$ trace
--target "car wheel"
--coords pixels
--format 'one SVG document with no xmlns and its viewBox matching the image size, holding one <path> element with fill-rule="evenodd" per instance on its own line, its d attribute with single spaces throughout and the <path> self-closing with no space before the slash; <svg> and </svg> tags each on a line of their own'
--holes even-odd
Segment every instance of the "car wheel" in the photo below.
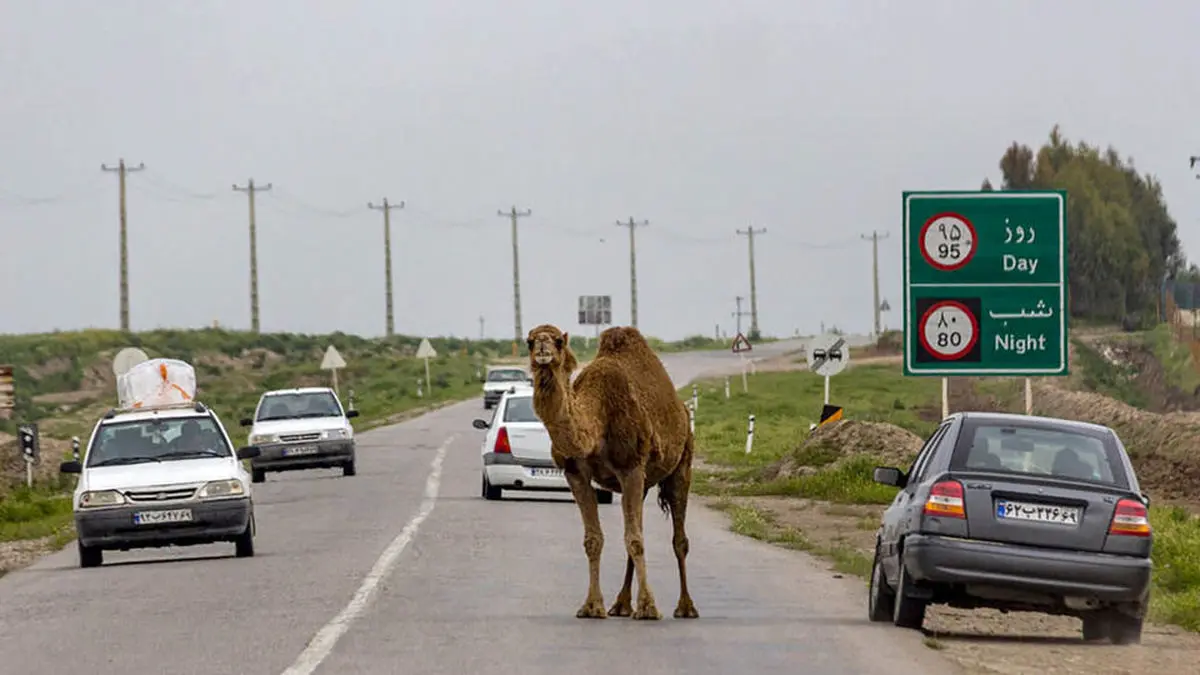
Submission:
<svg viewBox="0 0 1200 675">
<path fill-rule="evenodd" d="M 893 612 L 892 619 L 895 626 L 919 630 L 923 626 L 927 605 L 925 599 L 908 596 L 907 593 L 913 582 L 905 566 L 901 560 L 898 583 L 893 603 Z"/>
<path fill-rule="evenodd" d="M 482 479 L 483 483 L 482 489 L 483 497 L 488 500 L 500 500 L 502 496 L 502 488 L 491 485 L 485 473 Z"/>
<path fill-rule="evenodd" d="M 599 504 L 612 504 L 614 500 L 614 492 L 607 490 L 597 489 L 596 492 L 597 500 Z"/>
<path fill-rule="evenodd" d="M 261 469 L 252 469 L 252 483 L 261 483 L 265 482 L 265 471 Z"/>
<path fill-rule="evenodd" d="M 895 593 L 888 586 L 883 570 L 880 548 L 877 542 L 870 580 L 868 603 L 868 619 L 873 622 L 883 622 L 891 620 L 894 614 Z"/>
<path fill-rule="evenodd" d="M 1114 645 L 1140 644 L 1143 630 L 1144 618 L 1115 613 L 1108 619 L 1107 628 L 1108 637 Z"/>
<path fill-rule="evenodd" d="M 253 515 L 245 530 L 239 535 L 235 541 L 235 557 L 242 558 L 253 557 L 255 553 L 254 546 L 254 526 Z"/>
<path fill-rule="evenodd" d="M 81 568 L 89 568 L 102 566 L 103 561 L 103 551 L 100 547 L 87 546 L 77 542 L 79 558 L 79 563 Z"/>
<path fill-rule="evenodd" d="M 343 476 L 356 476 L 356 464 L 355 459 L 352 459 L 343 464 L 342 468 Z"/>
<path fill-rule="evenodd" d="M 1082 636 L 1084 641 L 1098 641 L 1108 639 L 1108 634 L 1106 618 L 1102 612 L 1097 611 L 1081 617 L 1082 627 Z"/>
</svg>

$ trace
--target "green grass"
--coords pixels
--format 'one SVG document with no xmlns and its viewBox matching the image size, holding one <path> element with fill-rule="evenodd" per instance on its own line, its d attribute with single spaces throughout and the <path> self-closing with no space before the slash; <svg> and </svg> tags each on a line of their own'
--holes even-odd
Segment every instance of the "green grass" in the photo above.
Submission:
<svg viewBox="0 0 1200 675">
<path fill-rule="evenodd" d="M 734 503 L 728 500 L 715 502 L 714 507 L 727 513 L 730 518 L 730 530 L 738 534 L 787 548 L 808 552 L 831 560 L 836 571 L 866 578 L 870 573 L 872 561 L 857 550 L 843 546 L 827 546 L 810 541 L 800 532 L 790 527 L 780 525 L 770 512 L 747 505 Z"/>
<path fill-rule="evenodd" d="M 72 513 L 71 497 L 60 493 L 49 494 L 39 491 L 22 488 L 10 494 L 0 501 L 0 542 L 41 538 L 62 533 L 71 529 Z"/>
<path fill-rule="evenodd" d="M 1154 586 L 1151 599 L 1151 620 L 1176 624 L 1193 631 L 1200 631 L 1200 519 L 1180 507 L 1152 507 L 1151 520 L 1154 531 L 1153 557 L 1154 565 L 1153 576 Z"/>
<path fill-rule="evenodd" d="M 1176 340 L 1168 323 L 1160 325 L 1144 334 L 1145 341 L 1163 368 L 1168 384 L 1186 393 L 1195 392 L 1200 385 L 1200 372 L 1195 363 L 1188 347 Z"/>
</svg>

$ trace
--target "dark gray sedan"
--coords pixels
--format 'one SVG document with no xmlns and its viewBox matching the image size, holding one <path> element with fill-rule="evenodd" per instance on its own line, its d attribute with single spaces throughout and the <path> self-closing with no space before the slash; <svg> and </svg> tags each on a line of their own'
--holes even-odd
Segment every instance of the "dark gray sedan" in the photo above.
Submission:
<svg viewBox="0 0 1200 675">
<path fill-rule="evenodd" d="M 1117 434 L 1108 427 L 1075 421 L 1008 414 L 967 412 L 950 415 L 928 439 L 909 469 L 875 468 L 874 481 L 901 488 L 881 520 L 870 583 L 869 619 L 920 630 L 928 604 L 944 604 L 961 608 L 991 607 L 1005 611 L 1030 611 L 1080 617 L 1084 639 L 1126 644 L 1139 642 L 1150 593 L 1152 535 L 1148 517 L 1149 498 L 1140 492 L 1133 467 Z"/>
</svg>

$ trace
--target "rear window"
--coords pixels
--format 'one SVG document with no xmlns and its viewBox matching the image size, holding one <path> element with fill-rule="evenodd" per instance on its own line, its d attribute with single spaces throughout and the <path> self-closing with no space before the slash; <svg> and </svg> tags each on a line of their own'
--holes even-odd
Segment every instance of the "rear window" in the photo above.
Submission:
<svg viewBox="0 0 1200 675">
<path fill-rule="evenodd" d="M 492 382 L 518 382 L 528 380 L 528 376 L 523 370 L 517 369 L 497 369 L 489 372 L 487 376 L 487 381 Z"/>
<path fill-rule="evenodd" d="M 525 396 L 523 397 L 510 397 L 507 402 L 504 412 L 503 421 L 520 423 L 525 422 L 541 422 L 533 408 L 532 401 L 532 397 Z"/>
<path fill-rule="evenodd" d="M 982 422 L 967 422 L 964 426 L 951 461 L 951 470 L 981 470 L 1023 475 L 1050 477 L 1096 483 L 1126 488 L 1130 485 L 1120 456 L 1121 451 L 1110 435 L 1081 429 L 1058 428 L 1048 425 L 1001 424 Z"/>
</svg>

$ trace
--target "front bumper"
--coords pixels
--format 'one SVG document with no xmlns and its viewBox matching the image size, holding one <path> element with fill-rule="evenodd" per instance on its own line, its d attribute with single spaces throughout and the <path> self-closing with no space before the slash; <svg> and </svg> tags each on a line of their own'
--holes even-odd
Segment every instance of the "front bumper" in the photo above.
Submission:
<svg viewBox="0 0 1200 675">
<path fill-rule="evenodd" d="M 1058 550 L 1010 544 L 986 542 L 933 535 L 912 534 L 904 539 L 903 561 L 913 579 L 937 583 L 968 584 L 996 586 L 1056 596 L 1092 597 L 1109 602 L 1139 602 L 1145 597 L 1151 578 L 1151 559 L 1101 553 Z"/>
<path fill-rule="evenodd" d="M 262 454 L 250 460 L 252 470 L 281 471 L 320 468 L 336 468 L 355 458 L 355 439 L 337 439 L 316 441 L 305 443 L 259 445 Z M 294 454 L 301 448 L 305 449 L 304 454 Z"/>
<path fill-rule="evenodd" d="M 176 545 L 183 546 L 233 540 L 245 531 L 252 519 L 253 511 L 251 499 L 247 497 L 203 502 L 149 503 L 75 512 L 74 518 L 78 539 L 83 545 L 112 549 L 127 549 Z M 184 509 L 191 511 L 191 520 L 182 522 L 135 524 L 135 513 L 170 511 Z"/>
<path fill-rule="evenodd" d="M 570 487 L 561 469 L 555 466 L 552 460 L 522 459 L 507 453 L 490 453 L 483 454 L 484 470 L 489 483 L 496 487 L 534 491 L 570 491 Z"/>
</svg>

